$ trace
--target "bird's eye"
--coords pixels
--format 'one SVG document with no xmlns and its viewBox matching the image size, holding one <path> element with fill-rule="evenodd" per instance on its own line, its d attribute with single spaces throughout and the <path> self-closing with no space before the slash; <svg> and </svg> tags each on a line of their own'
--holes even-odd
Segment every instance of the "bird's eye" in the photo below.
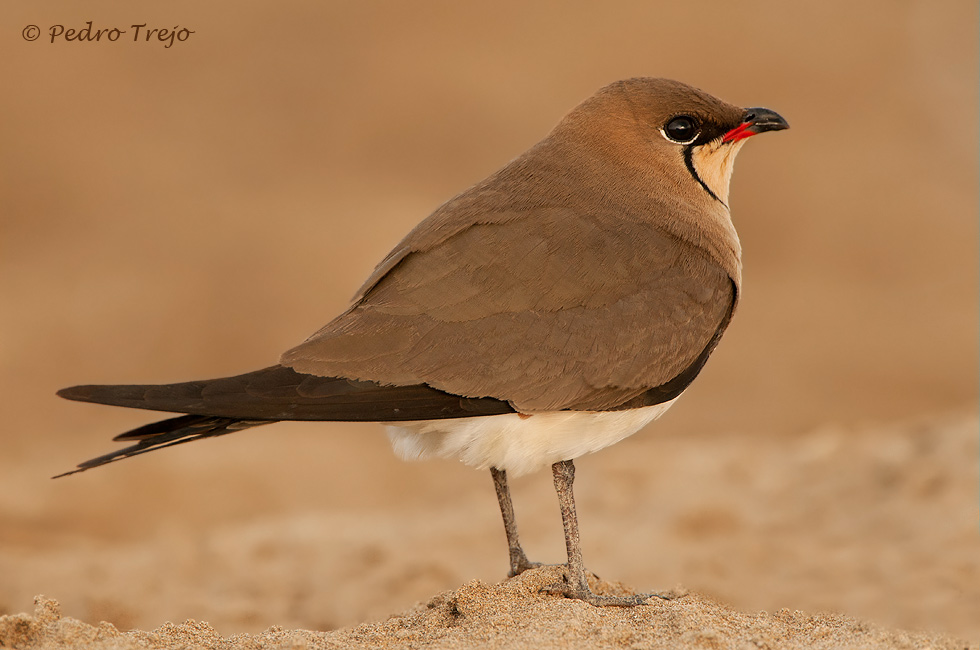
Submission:
<svg viewBox="0 0 980 650">
<path fill-rule="evenodd" d="M 699 126 L 696 119 L 689 116 L 682 115 L 673 118 L 666 124 L 662 131 L 666 138 L 674 142 L 682 144 L 689 144 L 699 135 Z"/>
</svg>

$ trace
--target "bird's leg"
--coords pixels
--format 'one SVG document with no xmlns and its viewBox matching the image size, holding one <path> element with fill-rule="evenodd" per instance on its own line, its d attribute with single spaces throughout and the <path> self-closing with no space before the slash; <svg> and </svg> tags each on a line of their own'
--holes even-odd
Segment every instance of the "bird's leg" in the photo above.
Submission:
<svg viewBox="0 0 980 650">
<path fill-rule="evenodd" d="M 515 576 L 526 570 L 541 565 L 529 561 L 522 548 L 519 541 L 513 505 L 507 481 L 506 471 L 491 467 L 491 471 L 500 507 L 509 548 L 510 568 L 509 577 Z"/>
<path fill-rule="evenodd" d="M 669 598 L 658 594 L 640 594 L 626 597 L 597 595 L 591 591 L 588 583 L 580 546 L 580 538 L 572 488 L 575 470 L 572 460 L 566 460 L 552 464 L 553 476 L 564 527 L 568 562 L 568 573 L 566 583 L 545 589 L 551 593 L 561 593 L 567 597 L 582 600 L 596 606 L 633 606 L 642 604 L 649 598 L 654 596 Z"/>
</svg>

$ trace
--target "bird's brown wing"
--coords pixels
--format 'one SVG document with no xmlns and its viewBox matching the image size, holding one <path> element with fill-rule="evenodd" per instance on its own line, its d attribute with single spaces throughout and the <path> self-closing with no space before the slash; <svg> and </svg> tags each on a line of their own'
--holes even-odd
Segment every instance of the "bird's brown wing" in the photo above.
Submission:
<svg viewBox="0 0 980 650">
<path fill-rule="evenodd" d="M 451 394 L 507 401 L 520 411 L 614 409 L 689 372 L 684 385 L 694 378 L 731 316 L 737 295 L 733 280 L 704 251 L 644 221 L 554 208 L 493 217 L 467 226 L 427 247 L 408 239 L 353 307 L 300 345 L 286 352 L 280 362 L 305 374 L 346 377 L 396 385 L 424 384 Z"/>
</svg>

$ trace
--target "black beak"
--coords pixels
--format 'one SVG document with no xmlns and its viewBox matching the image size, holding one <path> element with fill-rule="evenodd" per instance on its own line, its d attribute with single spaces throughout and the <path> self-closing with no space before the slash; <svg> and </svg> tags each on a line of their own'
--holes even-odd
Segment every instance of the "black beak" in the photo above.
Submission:
<svg viewBox="0 0 980 650">
<path fill-rule="evenodd" d="M 761 107 L 759 108 L 750 108 L 746 109 L 746 114 L 742 121 L 750 124 L 748 130 L 756 134 L 768 131 L 772 131 L 781 130 L 789 128 L 789 124 L 784 118 L 774 111 Z"/>
<path fill-rule="evenodd" d="M 762 132 L 782 130 L 789 128 L 788 122 L 781 116 L 772 110 L 764 108 L 747 108 L 742 123 L 725 134 L 722 141 L 726 143 L 740 140 Z"/>
</svg>

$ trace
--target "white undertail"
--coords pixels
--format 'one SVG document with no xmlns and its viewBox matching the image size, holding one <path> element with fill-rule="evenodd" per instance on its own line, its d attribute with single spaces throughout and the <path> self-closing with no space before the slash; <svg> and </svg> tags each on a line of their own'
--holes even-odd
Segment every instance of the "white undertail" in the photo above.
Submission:
<svg viewBox="0 0 980 650">
<path fill-rule="evenodd" d="M 674 403 L 675 399 L 657 405 L 628 410 L 599 412 L 567 411 L 546 412 L 529 415 L 514 413 L 490 416 L 394 423 L 386 428 L 396 454 L 406 461 L 432 458 L 456 458 L 468 465 L 481 469 L 493 467 L 504 470 L 511 476 L 518 476 L 547 467 L 556 462 L 573 459 L 609 446 L 631 435 L 662 415 Z"/>
</svg>

